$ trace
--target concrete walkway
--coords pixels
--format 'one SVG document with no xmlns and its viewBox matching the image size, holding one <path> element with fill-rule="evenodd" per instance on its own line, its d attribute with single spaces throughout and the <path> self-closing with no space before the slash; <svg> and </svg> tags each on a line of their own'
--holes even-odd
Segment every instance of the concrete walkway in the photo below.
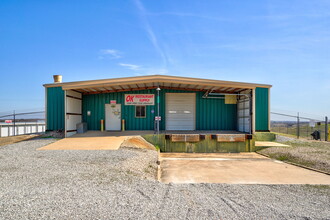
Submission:
<svg viewBox="0 0 330 220">
<path fill-rule="evenodd" d="M 176 154 L 161 153 L 160 157 L 161 165 L 161 182 L 168 183 L 219 183 L 242 184 L 330 184 L 330 176 L 328 175 L 309 170 L 264 157 L 255 153 L 219 154 L 176 153 Z"/>
</svg>

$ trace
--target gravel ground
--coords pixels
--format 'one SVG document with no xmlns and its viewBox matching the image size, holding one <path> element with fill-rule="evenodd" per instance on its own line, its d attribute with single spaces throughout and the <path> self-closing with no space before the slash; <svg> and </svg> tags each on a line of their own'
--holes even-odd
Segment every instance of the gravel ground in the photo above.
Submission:
<svg viewBox="0 0 330 220">
<path fill-rule="evenodd" d="M 276 140 L 283 143 L 290 145 L 290 147 L 273 147 L 264 149 L 259 152 L 267 155 L 275 159 L 292 162 L 316 169 L 324 171 L 330 173 L 330 142 L 318 141 L 299 139 L 292 138 L 279 135 L 276 135 Z"/>
<path fill-rule="evenodd" d="M 150 150 L 123 148 L 116 151 L 36 151 L 36 149 L 54 141 L 50 139 L 36 139 L 0 147 L 0 219 L 330 219 L 330 188 L 326 186 L 284 185 L 237 185 L 215 184 L 185 184 L 179 185 L 158 183 L 155 179 L 157 152 Z"/>
</svg>

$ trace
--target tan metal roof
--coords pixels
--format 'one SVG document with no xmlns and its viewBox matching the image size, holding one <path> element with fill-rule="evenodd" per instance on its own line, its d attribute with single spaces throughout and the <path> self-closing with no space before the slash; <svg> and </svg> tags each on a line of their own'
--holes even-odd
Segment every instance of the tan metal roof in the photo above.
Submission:
<svg viewBox="0 0 330 220">
<path fill-rule="evenodd" d="M 176 89 L 182 89 L 196 91 L 202 91 L 209 90 L 225 92 L 238 92 L 247 89 L 253 89 L 257 87 L 271 88 L 271 85 L 238 82 L 217 80 L 205 79 L 186 77 L 171 76 L 165 75 L 148 75 L 146 76 L 140 76 L 132 77 L 118 78 L 95 80 L 81 81 L 61 83 L 44 84 L 45 87 L 55 87 L 62 86 L 63 90 L 75 90 L 84 93 L 105 93 L 109 92 L 130 91 L 144 89 L 151 89 L 159 87 L 163 88 Z"/>
</svg>

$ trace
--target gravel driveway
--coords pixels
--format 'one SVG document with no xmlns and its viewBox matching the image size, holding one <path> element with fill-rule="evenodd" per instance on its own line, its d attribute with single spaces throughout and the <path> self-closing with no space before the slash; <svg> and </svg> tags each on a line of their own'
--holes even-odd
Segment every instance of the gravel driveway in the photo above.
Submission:
<svg viewBox="0 0 330 220">
<path fill-rule="evenodd" d="M 155 151 L 124 148 L 114 151 L 36 151 L 36 149 L 54 141 L 50 139 L 36 139 L 0 147 L 0 219 L 294 219 L 330 219 L 330 188 L 326 186 L 284 185 L 236 185 L 214 184 L 186 184 L 178 185 L 158 183 L 155 179 L 157 154 Z"/>
</svg>

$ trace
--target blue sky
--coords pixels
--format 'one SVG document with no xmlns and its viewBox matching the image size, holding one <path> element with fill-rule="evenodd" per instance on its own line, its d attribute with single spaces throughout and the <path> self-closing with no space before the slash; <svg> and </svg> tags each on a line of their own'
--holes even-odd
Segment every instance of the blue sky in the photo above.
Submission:
<svg viewBox="0 0 330 220">
<path fill-rule="evenodd" d="M 164 1 L 144 0 L 65 1 L 1 0 L 0 5 L 0 72 L 1 76 L 0 97 L 0 111 L 43 109 L 44 103 L 44 89 L 41 84 L 52 82 L 52 74 L 63 74 L 63 81 L 71 81 L 154 74 L 162 74 L 272 84 L 272 108 L 276 110 L 300 111 L 316 115 L 330 115 L 330 0 L 306 0 L 292 1 L 284 0 L 236 1 L 210 0 L 204 1 L 168 0 Z"/>
</svg>

